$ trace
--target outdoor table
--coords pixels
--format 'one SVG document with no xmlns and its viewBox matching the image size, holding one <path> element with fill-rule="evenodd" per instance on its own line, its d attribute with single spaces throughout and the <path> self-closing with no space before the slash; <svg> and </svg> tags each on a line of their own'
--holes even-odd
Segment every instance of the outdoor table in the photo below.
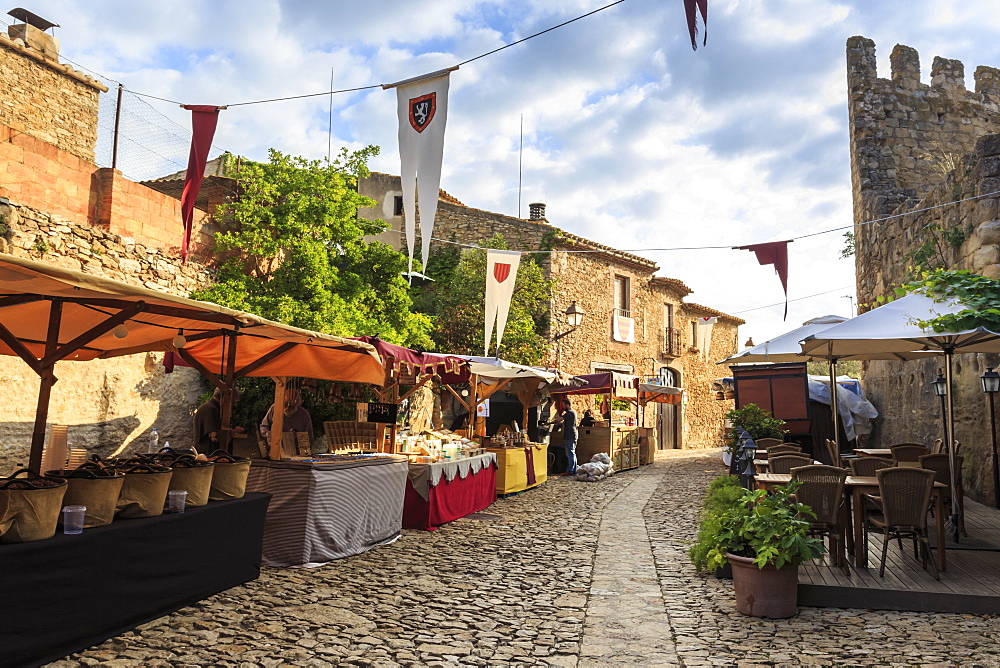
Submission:
<svg viewBox="0 0 1000 668">
<path fill-rule="evenodd" d="M 853 525 L 855 566 L 860 567 L 868 567 L 867 544 L 864 537 L 863 495 L 879 492 L 877 477 L 855 476 L 848 475 L 845 482 L 845 493 L 850 503 Z M 948 487 L 943 483 L 935 482 L 933 493 L 935 508 L 935 535 L 938 571 L 946 571 L 946 553 L 945 544 L 947 540 L 944 525 L 943 491 Z M 755 477 L 760 489 L 770 489 L 776 486 L 786 484 L 791 481 L 791 474 L 760 474 Z"/>
<path fill-rule="evenodd" d="M 142 519 L 119 519 L 106 526 L 89 528 L 76 535 L 57 534 L 50 539 L 16 544 L 0 544 L 0 588 L 4 599 L 0 637 L 0 666 L 40 665 L 62 658 L 213 595 L 257 578 L 260 572 L 262 536 L 269 495 L 248 493 L 242 498 L 187 508 L 183 514 L 168 514 Z"/>
<path fill-rule="evenodd" d="M 496 479 L 497 459 L 494 453 L 488 452 L 481 455 L 455 460 L 430 463 L 410 463 L 405 488 L 402 523 L 404 528 L 433 530 L 444 524 L 489 507 L 496 499 Z"/>
<path fill-rule="evenodd" d="M 345 461 L 293 461 L 254 460 L 248 478 L 247 489 L 274 494 L 264 527 L 263 565 L 278 567 L 317 566 L 332 560 L 358 554 L 377 546 L 393 542 L 399 537 L 402 524 L 403 502 L 407 471 L 406 457 L 392 455 L 374 455 Z"/>
<path fill-rule="evenodd" d="M 891 449 L 887 448 L 857 448 L 852 451 L 859 456 L 867 456 L 876 457 L 891 458 L 892 454 Z"/>
<path fill-rule="evenodd" d="M 486 452 L 493 453 L 497 460 L 496 487 L 496 495 L 501 496 L 517 493 L 540 485 L 547 480 L 547 445 L 533 443 L 528 443 L 523 446 L 502 448 L 485 448 Z"/>
</svg>

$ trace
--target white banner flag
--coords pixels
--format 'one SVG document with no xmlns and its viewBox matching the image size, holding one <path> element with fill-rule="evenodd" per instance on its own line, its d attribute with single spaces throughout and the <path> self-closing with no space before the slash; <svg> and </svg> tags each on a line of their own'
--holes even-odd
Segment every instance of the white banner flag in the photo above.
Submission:
<svg viewBox="0 0 1000 668">
<path fill-rule="evenodd" d="M 711 337 L 714 324 L 717 322 L 717 317 L 701 317 L 697 319 L 697 340 L 696 345 L 699 349 L 701 353 L 703 361 L 708 361 L 709 357 L 709 352 L 711 344 Z"/>
<path fill-rule="evenodd" d="M 448 71 L 441 75 L 395 84 L 397 91 L 398 139 L 401 163 L 401 179 L 405 229 L 409 258 L 408 272 L 412 272 L 412 262 L 414 254 L 416 219 L 416 202 L 418 202 L 423 264 L 427 266 L 430 244 L 438 202 L 443 151 L 443 143 L 447 114 L 447 97 L 449 85 Z"/>
<path fill-rule="evenodd" d="M 487 255 L 485 302 L 485 356 L 489 356 L 489 350 L 494 322 L 496 322 L 496 346 L 500 345 L 506 324 L 520 260 L 520 252 L 489 249 Z"/>
</svg>

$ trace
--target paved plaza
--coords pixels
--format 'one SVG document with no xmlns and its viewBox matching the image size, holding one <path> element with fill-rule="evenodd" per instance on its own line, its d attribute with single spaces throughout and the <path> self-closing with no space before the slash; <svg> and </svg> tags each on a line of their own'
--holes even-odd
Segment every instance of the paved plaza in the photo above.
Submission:
<svg viewBox="0 0 1000 668">
<path fill-rule="evenodd" d="M 261 578 L 186 608 L 54 665 L 161 666 L 535 666 L 793 666 L 797 665 L 1000 666 L 1000 616 L 990 616 L 805 608 L 794 619 L 770 621 L 749 618 L 735 613 L 730 582 L 697 575 L 686 559 L 687 543 L 695 532 L 697 510 L 707 482 L 724 471 L 716 453 L 674 451 L 660 454 L 655 464 L 592 484 L 557 477 L 536 489 L 498 502 L 478 517 L 459 520 L 434 532 L 405 531 L 396 543 L 316 569 L 264 569 Z"/>
</svg>

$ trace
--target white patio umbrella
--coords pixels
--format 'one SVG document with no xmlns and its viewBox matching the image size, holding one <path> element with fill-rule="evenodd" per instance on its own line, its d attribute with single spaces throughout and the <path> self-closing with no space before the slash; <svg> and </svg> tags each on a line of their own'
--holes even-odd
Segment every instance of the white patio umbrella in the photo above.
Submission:
<svg viewBox="0 0 1000 668">
<path fill-rule="evenodd" d="M 752 347 L 743 350 L 719 362 L 719 364 L 770 363 L 809 361 L 828 359 L 831 388 L 835 388 L 836 368 L 837 360 L 803 353 L 800 342 L 807 337 L 818 334 L 840 323 L 847 321 L 847 318 L 836 315 L 826 315 L 807 320 L 802 326 Z M 836 391 L 831 391 L 831 410 L 834 439 L 839 453 L 839 428 L 840 420 L 839 411 L 840 407 Z"/>
<path fill-rule="evenodd" d="M 936 332 L 921 327 L 917 321 L 927 321 L 942 315 L 959 312 L 965 308 L 958 300 L 938 300 L 921 293 L 912 293 L 901 298 L 811 336 L 802 341 L 802 350 L 804 354 L 827 359 L 863 358 L 872 359 L 911 359 L 924 355 L 937 353 L 945 356 L 945 369 L 947 390 L 946 413 L 946 445 L 948 449 L 952 490 L 958 490 L 955 468 L 952 377 L 951 363 L 954 353 L 1000 353 L 1000 334 L 981 327 L 957 332 Z M 960 504 L 956 502 L 953 506 L 952 520 L 955 526 L 955 539 L 958 539 L 957 514 Z"/>
</svg>

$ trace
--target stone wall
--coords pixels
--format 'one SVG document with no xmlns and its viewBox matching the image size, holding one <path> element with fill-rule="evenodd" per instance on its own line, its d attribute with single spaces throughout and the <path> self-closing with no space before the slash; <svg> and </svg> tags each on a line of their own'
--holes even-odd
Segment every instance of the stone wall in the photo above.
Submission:
<svg viewBox="0 0 1000 668">
<path fill-rule="evenodd" d="M 151 426 L 157 425 L 161 440 L 184 446 L 192 443 L 191 416 L 198 395 L 206 388 L 198 373 L 188 367 L 177 367 L 172 374 L 163 374 L 162 353 L 150 353 L 89 362 L 58 362 L 55 369 L 58 381 L 53 389 L 48 424 L 69 424 L 69 442 L 105 456 L 144 448 Z M 178 295 L 187 295 L 191 290 L 205 286 L 212 280 L 212 273 L 202 265 L 194 263 L 182 266 L 176 257 L 101 228 L 69 220 L 15 203 L 0 204 L 0 252 L 33 259 Z M 0 476 L 27 462 L 38 392 L 38 377 L 17 357 L 0 355 L 0 384 L 6 391 L 5 401 L 0 404 Z"/>
<path fill-rule="evenodd" d="M 4 34 L 0 34 L 0 85 L 5 93 L 0 99 L 0 115 L 6 124 L 16 132 L 29 135 L 54 145 L 69 153 L 92 163 L 97 139 L 97 123 L 99 94 L 108 90 L 102 84 L 87 76 Z"/>
<path fill-rule="evenodd" d="M 1000 278 L 1000 215 L 997 196 L 981 196 L 1000 191 L 1000 136 L 991 133 L 1000 132 L 1000 71 L 983 66 L 976 69 L 976 92 L 965 91 L 961 62 L 935 58 L 930 87 L 919 83 L 918 53 L 908 47 L 897 46 L 892 55 L 892 81 L 875 77 L 874 42 L 857 36 L 848 41 L 847 61 L 850 92 L 852 172 L 854 188 L 857 289 L 860 304 L 873 304 L 877 298 L 891 295 L 893 287 L 908 280 L 913 252 L 922 247 L 932 252 L 931 263 Z M 903 441 L 929 442 L 943 437 L 942 406 L 929 385 L 943 366 L 942 359 L 924 362 L 869 362 L 864 365 L 864 390 L 880 413 L 869 442 L 875 447 Z M 988 366 L 997 366 L 998 355 L 956 355 L 954 367 L 956 438 L 964 445 L 966 493 L 978 500 L 993 503 L 991 468 L 973 463 L 989 461 L 991 438 L 987 404 L 978 377 Z M 889 216 L 893 218 L 873 224 L 861 224 Z M 932 237 L 931 226 L 944 232 Z"/>
<path fill-rule="evenodd" d="M 564 311 L 574 300 L 587 314 L 578 330 L 551 343 L 545 362 L 571 374 L 584 374 L 610 368 L 645 376 L 657 374 L 664 368 L 672 369 L 687 393 L 677 440 L 681 448 L 720 447 L 724 414 L 732 402 L 715 401 L 710 382 L 720 373 L 714 362 L 737 351 L 736 329 L 743 321 L 701 306 L 684 303 L 683 297 L 691 292 L 681 281 L 653 276 L 659 267 L 647 259 L 598 244 L 556 228 L 545 219 L 527 220 L 467 207 L 447 193 L 441 193 L 433 237 L 471 245 L 500 232 L 513 250 L 536 250 L 544 246 L 558 250 L 590 252 L 557 252 L 544 256 L 541 266 L 555 283 L 550 306 L 551 337 L 566 331 Z M 385 220 L 391 229 L 380 238 L 405 253 L 405 243 L 398 231 L 403 229 L 403 217 L 395 214 L 395 197 L 401 195 L 399 176 L 373 174 L 359 185 L 361 193 L 376 200 L 376 205 L 362 211 L 360 215 Z M 635 343 L 623 343 L 612 340 L 613 289 L 616 275 L 630 279 L 630 310 L 635 322 Z M 721 315 L 713 330 L 711 358 L 706 362 L 693 348 L 691 323 L 697 316 Z M 675 327 L 680 333 L 680 349 L 664 351 L 665 304 L 674 306 Z M 655 410 L 649 410 L 647 425 L 655 424 Z M 440 249 L 443 242 L 435 242 L 431 250 Z"/>
</svg>

